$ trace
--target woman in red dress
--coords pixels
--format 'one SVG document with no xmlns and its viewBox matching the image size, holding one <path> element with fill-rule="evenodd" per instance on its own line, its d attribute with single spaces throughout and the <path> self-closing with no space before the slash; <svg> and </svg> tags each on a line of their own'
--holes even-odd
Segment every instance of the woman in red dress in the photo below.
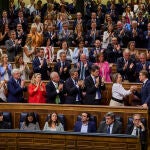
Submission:
<svg viewBox="0 0 150 150">
<path fill-rule="evenodd" d="M 28 91 L 29 95 L 28 102 L 31 103 L 46 103 L 46 90 L 45 85 L 41 80 L 41 74 L 39 73 L 35 73 L 32 78 L 31 81 L 31 82 L 28 87 Z"/>
</svg>

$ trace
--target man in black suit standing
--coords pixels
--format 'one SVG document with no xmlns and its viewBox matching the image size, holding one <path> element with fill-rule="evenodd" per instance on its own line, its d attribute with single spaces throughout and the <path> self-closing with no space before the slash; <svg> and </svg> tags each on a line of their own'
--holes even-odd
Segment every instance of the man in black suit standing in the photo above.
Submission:
<svg viewBox="0 0 150 150">
<path fill-rule="evenodd" d="M 139 79 L 143 84 L 140 92 L 135 91 L 135 93 L 133 93 L 141 99 L 141 104 L 143 108 L 149 108 L 150 110 L 150 80 L 148 78 L 148 72 L 145 70 L 141 70 L 143 71 L 140 71 L 139 75 Z"/>
<path fill-rule="evenodd" d="M 42 77 L 42 80 L 48 80 L 49 79 L 49 75 L 48 75 L 51 70 L 51 69 L 52 68 L 48 67 L 46 59 L 44 57 L 44 50 L 45 49 L 41 48 L 37 50 L 37 55 L 34 59 L 32 63 L 33 67 L 34 74 L 35 73 L 40 73 Z"/>
<path fill-rule="evenodd" d="M 50 77 L 51 81 L 47 83 L 46 87 L 47 103 L 55 104 L 59 104 L 64 103 L 64 88 L 63 83 L 64 85 L 63 81 L 61 81 L 59 76 L 57 72 L 52 72 L 50 75 Z"/>
<path fill-rule="evenodd" d="M 68 104 L 81 104 L 82 102 L 83 91 L 82 90 L 84 89 L 84 85 L 83 80 L 78 80 L 78 70 L 74 68 L 73 67 L 70 71 L 70 78 L 67 79 L 65 83 L 65 88 L 67 97 L 66 95 L 66 98 L 65 103 Z"/>
<path fill-rule="evenodd" d="M 133 122 L 132 122 L 127 125 L 126 134 L 132 135 L 135 136 L 139 136 L 141 141 L 142 150 L 147 150 L 146 139 L 147 139 L 146 134 L 146 130 L 144 124 L 142 123 L 140 114 L 134 114 L 133 117 Z"/>
<path fill-rule="evenodd" d="M 70 62 L 66 61 L 66 53 L 65 52 L 61 52 L 60 55 L 60 61 L 56 63 L 54 67 L 54 71 L 56 71 L 59 75 L 61 80 L 65 80 L 64 81 L 68 78 L 69 78 L 70 74 L 69 73 L 70 68 L 71 70 L 71 66 Z"/>
<path fill-rule="evenodd" d="M 101 90 L 105 90 L 105 86 L 104 81 L 103 82 L 99 76 L 99 67 L 95 65 L 92 65 L 91 69 L 91 73 L 85 80 L 86 96 L 84 104 L 91 105 L 99 105 L 102 97 L 101 92 Z"/>
<path fill-rule="evenodd" d="M 116 120 L 115 117 L 114 113 L 112 112 L 108 112 L 105 116 L 105 121 L 102 121 L 99 126 L 98 131 L 100 133 L 115 134 L 121 134 L 122 132 L 122 123 L 121 122 Z"/>
</svg>

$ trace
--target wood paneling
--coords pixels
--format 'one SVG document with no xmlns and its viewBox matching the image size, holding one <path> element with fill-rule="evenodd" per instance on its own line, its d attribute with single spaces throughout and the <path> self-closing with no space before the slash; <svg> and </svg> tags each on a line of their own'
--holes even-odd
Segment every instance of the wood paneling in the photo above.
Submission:
<svg viewBox="0 0 150 150">
<path fill-rule="evenodd" d="M 3 143 L 0 142 L 0 149 L 9 150 L 9 149 L 14 150 L 55 150 L 53 149 L 60 150 L 92 150 L 90 149 L 99 150 L 140 150 L 140 143 L 138 138 L 130 136 L 120 136 L 115 135 L 111 136 L 98 134 L 94 135 L 90 134 L 66 133 L 60 133 L 54 134 L 56 133 L 31 132 L 33 133 L 27 132 L 23 132 L 15 131 L 17 132 L 12 132 L 6 131 L 8 132 L 1 132 L 0 130 L 0 139 L 3 139 Z M 9 139 L 13 140 L 13 142 L 9 141 L 6 139 Z"/>
</svg>

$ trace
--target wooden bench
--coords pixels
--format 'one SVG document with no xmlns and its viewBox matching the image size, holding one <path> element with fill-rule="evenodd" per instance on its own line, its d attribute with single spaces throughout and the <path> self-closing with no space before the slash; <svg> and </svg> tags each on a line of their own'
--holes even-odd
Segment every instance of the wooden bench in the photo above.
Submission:
<svg viewBox="0 0 150 150">
<path fill-rule="evenodd" d="M 125 107 L 127 106 L 121 107 L 115 107 L 103 106 L 91 105 L 93 106 L 87 105 L 68 105 L 62 104 L 58 105 L 54 104 L 31 104 L 23 103 L 25 104 L 17 103 L 12 103 L 14 104 L 8 103 L 4 103 L 6 104 L 1 103 L 0 111 L 5 111 L 11 112 L 12 116 L 12 122 L 13 128 L 19 128 L 19 124 L 20 116 L 21 112 L 36 112 L 39 116 L 39 121 L 41 129 L 43 129 L 47 115 L 52 112 L 56 112 L 59 114 L 64 114 L 65 118 L 65 130 L 68 131 L 72 131 L 78 115 L 79 115 L 83 112 L 87 112 L 94 116 L 96 116 L 97 120 L 97 128 L 99 125 L 100 121 L 102 121 L 104 117 L 104 115 L 108 112 L 113 112 L 117 115 L 122 117 L 123 121 L 123 134 L 124 132 L 127 124 L 128 118 L 129 117 L 136 113 L 142 114 L 140 115 L 148 120 L 148 111 L 147 109 L 144 109 L 140 107 Z M 147 122 L 147 127 L 148 125 L 148 121 Z"/>
<path fill-rule="evenodd" d="M 27 150 L 55 150 L 53 149 L 60 150 L 92 150 L 90 149 L 99 150 L 104 150 L 108 149 L 115 150 L 141 150 L 139 138 L 127 135 L 114 135 L 112 136 L 100 134 L 83 134 L 75 133 L 69 132 L 71 133 L 66 132 L 62 133 L 46 132 L 24 132 L 16 130 L 17 131 L 2 131 L 4 130 L 0 131 L 0 140 L 1 138 L 0 147 L 2 149 L 7 149 L 16 150 L 20 149 Z"/>
</svg>

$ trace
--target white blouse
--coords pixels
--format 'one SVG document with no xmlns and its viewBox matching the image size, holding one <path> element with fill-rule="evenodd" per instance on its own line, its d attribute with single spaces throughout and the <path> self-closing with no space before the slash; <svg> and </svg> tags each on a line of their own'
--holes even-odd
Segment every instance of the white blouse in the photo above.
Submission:
<svg viewBox="0 0 150 150">
<path fill-rule="evenodd" d="M 131 94 L 132 92 L 129 90 L 125 90 L 123 86 L 121 85 L 123 84 L 115 83 L 114 83 L 112 87 L 112 97 L 117 98 L 115 99 L 123 100 L 124 97 Z"/>
</svg>

